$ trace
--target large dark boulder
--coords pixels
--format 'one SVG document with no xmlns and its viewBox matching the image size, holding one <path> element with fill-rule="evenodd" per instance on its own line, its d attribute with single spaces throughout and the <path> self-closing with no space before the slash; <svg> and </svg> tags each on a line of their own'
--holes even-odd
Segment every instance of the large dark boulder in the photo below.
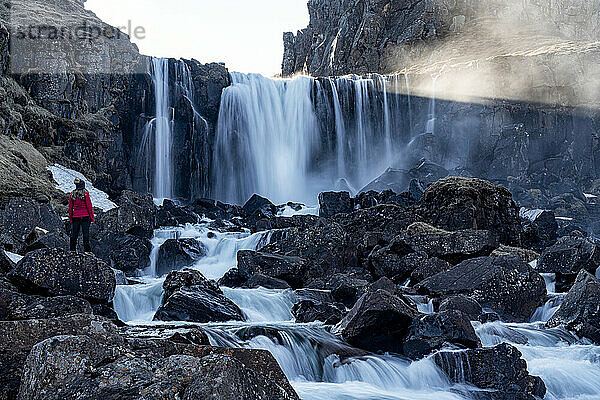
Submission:
<svg viewBox="0 0 600 400">
<path fill-rule="evenodd" d="M 543 251 L 537 264 L 537 268 L 540 272 L 551 273 L 555 273 L 565 275 L 577 275 L 581 269 L 583 269 L 593 274 L 600 264 L 600 248 L 595 244 L 586 238 L 572 235 L 560 238 L 555 244 L 547 248 Z"/>
<path fill-rule="evenodd" d="M 255 227 L 256 223 L 260 220 L 266 219 L 270 219 L 276 217 L 278 211 L 276 206 L 269 200 L 256 194 L 254 194 L 244 205 L 242 208 L 242 212 L 244 213 L 247 225 L 251 227 Z"/>
<path fill-rule="evenodd" d="M 532 268 L 518 257 L 512 256 L 490 256 L 466 260 L 450 269 L 428 278 L 416 285 L 418 292 L 436 297 L 444 297 L 456 294 L 463 294 L 471 297 L 479 302 L 482 306 L 490 308 L 498 313 L 504 320 L 521 322 L 528 320 L 533 313 L 544 301 L 547 293 L 544 279 Z"/>
<path fill-rule="evenodd" d="M 483 180 L 471 178 L 449 177 L 440 180 L 428 187 L 425 191 L 418 206 L 420 212 L 425 221 L 437 227 L 451 231 L 467 229 L 488 230 L 497 234 L 501 243 L 518 246 L 521 244 L 522 234 L 522 229 L 519 217 L 519 210 L 513 201 L 511 193 L 506 189 Z"/>
<path fill-rule="evenodd" d="M 156 264 L 156 273 L 159 277 L 172 271 L 180 269 L 184 267 L 190 267 L 198 260 L 207 255 L 208 251 L 202 243 L 192 238 L 186 238 L 182 239 L 167 239 L 159 248 Z"/>
<path fill-rule="evenodd" d="M 74 295 L 96 303 L 107 303 L 112 301 L 116 284 L 114 272 L 108 264 L 92 255 L 69 252 L 59 249 L 44 249 L 28 253 L 8 275 L 9 279 L 22 290 L 29 293 L 53 296 Z"/>
<path fill-rule="evenodd" d="M 600 345 L 600 281 L 588 272 L 582 270 L 578 275 L 576 280 L 572 287 L 567 294 L 559 308 L 548 322 L 548 325 L 552 327 L 562 325 L 575 332 L 578 336 L 587 338 Z"/>
<path fill-rule="evenodd" d="M 130 234 L 119 232 L 104 232 L 102 236 L 91 241 L 92 251 L 94 254 L 108 263 L 114 268 L 124 272 L 128 276 L 136 276 L 140 270 L 143 270 L 150 265 L 150 254 L 152 249 L 152 245 L 148 239 Z"/>
<path fill-rule="evenodd" d="M 325 287 L 329 290 L 332 297 L 335 301 L 343 304 L 348 307 L 352 307 L 365 292 L 368 288 L 370 282 L 360 277 L 349 274 L 335 274 L 328 279 L 325 283 Z"/>
<path fill-rule="evenodd" d="M 301 287 L 305 281 L 305 275 L 304 260 L 298 257 L 273 254 L 248 250 L 242 250 L 237 253 L 238 270 L 249 274 L 250 275 L 258 274 L 282 280 L 288 283 L 291 287 L 296 288 Z"/>
<path fill-rule="evenodd" d="M 475 321 L 480 319 L 483 311 L 481 305 L 476 301 L 464 295 L 459 294 L 457 295 L 453 295 L 445 299 L 440 303 L 439 310 L 441 312 L 455 310 L 461 311 L 465 315 L 472 321 Z"/>
<path fill-rule="evenodd" d="M 100 237 L 106 232 L 115 232 L 126 233 L 145 238 L 151 238 L 156 227 L 156 208 L 151 194 L 142 195 L 126 190 L 121 195 L 117 201 L 118 207 L 112 209 L 104 213 L 99 214 L 95 224 L 92 225 L 92 236 L 95 238 Z"/>
<path fill-rule="evenodd" d="M 187 400 L 213 399 L 232 400 L 236 399 L 295 400 L 299 399 L 275 360 L 268 351 L 249 349 L 227 349 L 183 343 L 173 336 L 167 340 L 148 339 L 144 340 L 136 339 L 115 343 L 110 335 L 65 335 L 48 339 L 34 346 L 25 364 L 20 393 L 20 398 L 27 400 L 58 400 L 67 398 L 121 400 L 131 400 L 145 398 L 172 400 L 180 399 Z"/>
<path fill-rule="evenodd" d="M 376 278 L 386 277 L 397 283 L 403 283 L 417 267 L 421 266 L 428 258 L 426 254 L 421 252 L 407 252 L 399 250 L 395 252 L 395 244 L 399 242 L 394 241 L 391 245 L 373 251 L 368 258 L 372 275 Z"/>
<path fill-rule="evenodd" d="M 410 284 L 413 285 L 439 273 L 449 270 L 453 266 L 446 261 L 434 257 L 423 260 L 412 272 L 410 276 Z"/>
<path fill-rule="evenodd" d="M 491 348 L 475 349 L 460 351 L 443 351 L 436 353 L 433 357 L 434 362 L 447 374 L 451 381 L 459 383 L 467 383 L 479 388 L 499 392 L 503 394 L 527 394 L 532 395 L 527 399 L 534 400 L 534 395 L 542 399 L 547 391 L 545 385 L 541 378 L 529 375 L 526 363 L 518 349 L 508 344 L 504 343 Z"/>
<path fill-rule="evenodd" d="M 93 334 L 107 329 L 114 330 L 114 326 L 102 318 L 89 315 L 76 315 L 45 319 L 31 319 L 15 321 L 0 321 L 0 343 L 0 395 L 8 395 L 8 399 L 15 398 L 20 384 L 24 363 L 33 346 L 46 339 L 58 335 L 66 335 Z"/>
<path fill-rule="evenodd" d="M 450 344 L 468 348 L 476 348 L 482 345 L 474 330 L 467 315 L 457 310 L 447 310 L 439 313 L 431 314 L 416 318 L 410 327 L 403 343 L 403 353 L 411 359 L 419 359 L 429 354 L 433 351 L 441 348 L 445 345 Z"/>
<path fill-rule="evenodd" d="M 498 236 L 493 232 L 486 230 L 476 230 L 472 229 L 460 230 L 453 232 L 448 232 L 424 223 L 417 222 L 410 225 L 407 229 L 406 234 L 401 237 L 410 247 L 416 251 L 420 251 L 426 254 L 430 257 L 436 257 L 455 264 L 465 260 L 465 259 L 488 255 L 499 246 Z"/>
<path fill-rule="evenodd" d="M 325 218 L 329 218 L 337 214 L 344 213 L 349 213 L 353 211 L 354 207 L 353 201 L 348 192 L 323 192 L 319 194 L 319 216 Z"/>
<path fill-rule="evenodd" d="M 523 224 L 524 232 L 524 238 L 523 242 L 524 246 L 531 248 L 539 252 L 552 245 L 556 242 L 558 235 L 558 224 L 556 220 L 555 215 L 552 211 L 544 210 L 543 211 L 534 213 L 530 212 L 525 214 L 525 220 Z"/>
<path fill-rule="evenodd" d="M 157 226 L 175 226 L 198 223 L 201 218 L 188 206 L 179 206 L 169 199 L 165 199 L 159 208 L 156 214 L 156 222 Z"/>
<path fill-rule="evenodd" d="M 243 321 L 244 317 L 239 307 L 226 297 L 214 282 L 208 280 L 197 270 L 183 269 L 185 270 L 171 272 L 167 277 L 163 285 L 164 292 L 163 303 L 156 312 L 154 319 L 162 321 L 185 321 L 205 323 L 210 322 L 218 322 L 234 320 Z"/>
<path fill-rule="evenodd" d="M 412 307 L 410 301 L 380 289 L 373 291 L 369 291 L 362 296 L 346 316 L 334 327 L 334 331 L 339 334 L 350 344 L 362 349 L 375 352 L 380 351 L 386 351 L 398 353 L 403 353 L 402 339 L 407 332 L 414 318 L 418 316 L 418 311 Z"/>
</svg>

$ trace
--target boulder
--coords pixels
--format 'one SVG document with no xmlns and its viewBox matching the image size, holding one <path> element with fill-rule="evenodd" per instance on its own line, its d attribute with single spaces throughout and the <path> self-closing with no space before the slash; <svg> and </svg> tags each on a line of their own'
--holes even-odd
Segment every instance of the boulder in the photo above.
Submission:
<svg viewBox="0 0 600 400">
<path fill-rule="evenodd" d="M 25 364 L 19 398 L 26 400 L 55 400 L 69 398 L 96 399 L 137 399 L 194 400 L 198 399 L 247 400 L 259 399 L 272 400 L 295 400 L 299 399 L 275 360 L 268 351 L 249 349 L 227 349 L 178 343 L 178 340 L 131 340 L 117 346 L 101 337 L 85 335 L 67 335 L 50 338 L 34 346 Z"/>
<path fill-rule="evenodd" d="M 410 301 L 402 297 L 393 295 L 386 291 L 380 289 L 367 292 L 359 299 L 350 311 L 334 328 L 334 332 L 339 335 L 351 345 L 366 350 L 376 352 L 380 351 L 402 353 L 402 339 L 407 332 L 414 318 L 418 316 L 418 311 L 412 307 Z"/>
<path fill-rule="evenodd" d="M 369 282 L 366 280 L 355 276 L 343 274 L 334 274 L 325 284 L 326 288 L 330 290 L 331 295 L 335 301 L 343 304 L 348 307 L 352 307 L 368 288 Z"/>
<path fill-rule="evenodd" d="M 412 323 L 403 342 L 403 354 L 412 359 L 419 359 L 444 346 L 449 344 L 469 348 L 474 348 L 481 347 L 481 343 L 474 330 L 467 315 L 457 310 L 446 310 L 438 313 L 430 314 L 416 318 Z"/>
<path fill-rule="evenodd" d="M 369 255 L 368 260 L 371 267 L 372 275 L 376 278 L 386 277 L 399 284 L 404 283 L 414 270 L 426 262 L 428 258 L 426 254 L 421 252 L 412 252 L 407 254 L 397 253 L 393 251 L 393 245 L 392 245 L 376 250 Z"/>
<path fill-rule="evenodd" d="M 240 270 L 236 267 L 234 267 L 227 271 L 218 281 L 218 286 L 223 287 L 221 286 L 232 288 L 236 288 L 243 287 L 250 277 L 251 276 L 249 272 Z"/>
<path fill-rule="evenodd" d="M 200 222 L 200 218 L 189 206 L 179 206 L 169 199 L 165 199 L 156 214 L 156 222 L 157 226 L 178 226 L 188 224 L 194 224 Z"/>
<path fill-rule="evenodd" d="M 94 334 L 106 330 L 114 331 L 115 327 L 103 318 L 89 315 L 76 315 L 47 319 L 31 319 L 15 321 L 0 321 L 0 335 L 3 339 L 0 343 L 0 387 L 8 394 L 8 398 L 15 398 L 20 384 L 24 363 L 33 346 L 46 339 L 57 335 L 84 334 Z"/>
<path fill-rule="evenodd" d="M 92 251 L 94 254 L 108 263 L 114 268 L 123 272 L 128 276 L 136 276 L 140 270 L 143 270 L 150 265 L 150 254 L 152 249 L 152 245 L 148 239 L 139 237 L 131 234 L 115 232 L 105 232 L 100 238 L 96 238 L 91 240 Z"/>
<path fill-rule="evenodd" d="M 501 245 L 490 254 L 494 256 L 513 255 L 518 257 L 527 263 L 537 260 L 541 255 L 532 250 L 504 245 Z"/>
<path fill-rule="evenodd" d="M 351 213 L 354 209 L 353 201 L 348 192 L 323 192 L 319 194 L 319 216 L 325 218 L 329 218 L 341 213 Z"/>
<path fill-rule="evenodd" d="M 298 257 L 273 254 L 248 250 L 242 250 L 237 253 L 238 270 L 246 272 L 250 275 L 259 274 L 284 281 L 294 288 L 302 287 L 305 280 L 305 275 L 304 260 Z"/>
<path fill-rule="evenodd" d="M 491 348 L 474 349 L 461 351 L 440 351 L 433 356 L 434 362 L 447 374 L 451 381 L 459 383 L 467 383 L 479 388 L 492 391 L 497 391 L 503 394 L 528 394 L 532 396 L 527 399 L 534 400 L 534 396 L 541 398 L 545 397 L 546 387 L 541 378 L 529 375 L 526 362 L 517 348 L 506 343 L 503 343 Z"/>
<path fill-rule="evenodd" d="M 513 200 L 510 192 L 504 188 L 480 179 L 453 177 L 449 177 L 440 180 L 428 187 L 425 191 L 419 203 L 418 208 L 423 220 L 437 227 L 451 231 L 468 229 L 487 230 L 496 233 L 501 243 L 511 245 L 520 246 L 522 237 L 522 229 L 519 217 L 519 211 Z"/>
<path fill-rule="evenodd" d="M 246 224 L 250 227 L 255 227 L 258 221 L 264 219 L 270 219 L 276 217 L 278 211 L 276 206 L 269 200 L 256 194 L 254 194 L 244 205 L 242 209 L 245 219 Z"/>
<path fill-rule="evenodd" d="M 321 321 L 326 325 L 333 325 L 338 323 L 344 315 L 345 311 L 345 306 L 340 303 L 324 303 L 307 300 L 302 300 L 294 304 L 292 311 L 297 323 L 305 323 L 317 321 Z"/>
<path fill-rule="evenodd" d="M 565 275 L 577 275 L 581 269 L 583 269 L 593 274 L 600 264 L 600 249 L 596 244 L 585 238 L 572 235 L 560 238 L 555 244 L 545 249 L 542 253 L 537 264 L 538 271 L 546 273 L 555 273 Z"/>
<path fill-rule="evenodd" d="M 222 292 L 215 283 L 208 280 L 198 271 L 187 269 L 171 272 L 163 284 L 164 293 L 163 302 L 153 318 L 160 321 L 185 321 L 205 323 L 210 322 L 220 322 L 233 320 L 244 321 L 242 310 L 230 300 L 224 296 Z"/>
<path fill-rule="evenodd" d="M 182 239 L 167 239 L 159 248 L 156 264 L 156 273 L 159 277 L 172 271 L 181 269 L 184 267 L 191 267 L 195 262 L 208 254 L 208 251 L 202 243 L 192 238 L 186 238 Z"/>
<path fill-rule="evenodd" d="M 445 299 L 440 303 L 439 310 L 441 312 L 455 310 L 461 311 L 465 315 L 472 321 L 480 320 L 483 312 L 481 305 L 476 301 L 462 294 L 453 295 Z"/>
<path fill-rule="evenodd" d="M 8 275 L 9 279 L 24 292 L 49 296 L 56 296 L 71 295 L 84 298 L 94 303 L 107 303 L 112 301 L 116 285 L 114 272 L 108 264 L 92 255 L 69 252 L 59 249 L 42 249 L 27 254 Z"/>
<path fill-rule="evenodd" d="M 548 322 L 548 326 L 552 327 L 563 325 L 568 329 L 574 331 L 578 336 L 587 338 L 600 345 L 600 281 L 586 271 L 582 270 L 579 273 L 574 284 L 566 295 L 561 305 Z"/>
<path fill-rule="evenodd" d="M 96 220 L 96 224 L 92 225 L 93 229 L 91 233 L 93 237 L 100 237 L 106 232 L 111 232 L 128 233 L 143 238 L 151 238 L 156 227 L 156 208 L 151 194 L 142 195 L 126 190 L 121 195 L 117 201 L 118 207 L 112 209 L 104 213 L 99 214 Z"/>
<path fill-rule="evenodd" d="M 556 220 L 555 215 L 552 211 L 544 210 L 540 212 L 526 214 L 523 225 L 524 231 L 523 242 L 524 246 L 531 248 L 539 252 L 543 251 L 547 247 L 552 245 L 556 242 L 558 235 L 558 224 Z"/>
<path fill-rule="evenodd" d="M 73 296 L 68 296 L 46 297 L 33 295 L 31 296 L 13 292 L 11 299 L 3 315 L 0 314 L 2 320 L 18 320 L 55 318 L 78 314 L 92 314 L 93 310 L 91 304 L 84 299 Z"/>
<path fill-rule="evenodd" d="M 543 278 L 527 264 L 515 256 L 502 256 L 494 257 L 490 256 L 466 260 L 450 269 L 426 279 L 415 286 L 419 293 L 437 297 L 444 297 L 456 294 L 463 294 L 471 297 L 477 301 L 484 307 L 488 307 L 497 312 L 504 320 L 522 322 L 528 320 L 533 313 L 543 302 L 546 296 L 546 286 Z"/>
<path fill-rule="evenodd" d="M 69 236 L 63 231 L 56 231 L 43 234 L 30 243 L 26 245 L 26 252 L 29 252 L 41 249 L 46 249 L 59 248 L 65 250 L 69 250 L 70 246 L 69 241 Z"/>
<path fill-rule="evenodd" d="M 453 266 L 446 261 L 440 259 L 435 257 L 433 257 L 422 261 L 412 272 L 410 276 L 410 284 L 413 285 L 439 273 L 449 270 Z"/>
<path fill-rule="evenodd" d="M 498 237 L 494 232 L 485 230 L 477 230 L 469 229 L 450 232 L 442 230 L 421 222 L 417 222 L 412 224 L 407 228 L 406 235 L 402 235 L 396 240 L 402 240 L 409 246 L 416 251 L 420 251 L 424 253 L 429 257 L 436 257 L 449 262 L 452 264 L 456 264 L 466 259 L 488 255 L 499 246 Z"/>
</svg>

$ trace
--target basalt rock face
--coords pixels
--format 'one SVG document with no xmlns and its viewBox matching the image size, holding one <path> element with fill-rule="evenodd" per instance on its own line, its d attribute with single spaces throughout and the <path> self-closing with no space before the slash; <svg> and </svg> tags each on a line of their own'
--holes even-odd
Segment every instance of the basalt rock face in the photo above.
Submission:
<svg viewBox="0 0 600 400">
<path fill-rule="evenodd" d="M 146 124 L 155 114 L 154 87 L 150 73 L 151 59 L 140 53 L 127 34 L 102 22 L 78 0 L 52 0 L 56 12 L 48 13 L 46 2 L 13 0 L 0 6 L 0 130 L 12 140 L 20 139 L 30 143 L 51 163 L 58 163 L 83 173 L 100 189 L 116 197 L 126 188 L 144 192 L 152 187 L 144 175 L 145 156 L 141 145 Z M 209 194 L 210 157 L 222 89 L 230 84 L 227 69 L 221 64 L 202 64 L 195 60 L 178 61 L 169 59 L 169 89 L 170 103 L 174 110 L 175 186 L 175 196 L 186 199 L 205 196 Z M 22 35 L 22 29 L 29 26 L 55 27 L 68 33 L 53 41 Z M 14 168 L 23 175 L 21 181 L 30 182 L 34 190 L 45 195 L 53 191 L 46 180 L 25 168 Z M 183 70 L 187 72 L 189 93 L 183 93 L 177 80 Z M 14 150 L 0 148 L 0 175 L 3 171 L 5 154 L 8 162 Z M 93 33 L 84 41 L 74 31 L 81 28 Z M 7 175 L 6 183 L 11 183 L 14 178 Z M 10 191 L 1 190 L 3 196 Z M 16 160 L 17 167 L 23 162 Z"/>
</svg>

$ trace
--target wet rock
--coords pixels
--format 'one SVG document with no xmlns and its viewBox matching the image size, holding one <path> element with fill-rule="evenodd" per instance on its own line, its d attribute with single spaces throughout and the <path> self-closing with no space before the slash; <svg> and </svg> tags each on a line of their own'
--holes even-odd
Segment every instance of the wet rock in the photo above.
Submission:
<svg viewBox="0 0 600 400">
<path fill-rule="evenodd" d="M 456 352 L 444 351 L 436 353 L 433 357 L 434 362 L 447 374 L 451 381 L 459 383 L 468 383 L 482 389 L 486 389 L 506 394 L 511 393 L 517 394 L 522 393 L 543 398 L 546 392 L 546 386 L 540 377 L 528 375 L 527 364 L 519 350 L 508 344 L 504 343 L 491 348 L 475 349 Z"/>
<path fill-rule="evenodd" d="M 481 343 L 474 330 L 467 315 L 457 310 L 448 310 L 437 313 L 426 315 L 415 319 L 409 329 L 403 343 L 403 354 L 412 359 L 419 359 L 444 346 L 450 344 L 468 348 L 474 348 L 481 347 Z"/>
<path fill-rule="evenodd" d="M 169 239 L 164 242 L 159 249 L 156 265 L 156 271 L 158 276 L 165 275 L 171 271 L 178 270 L 184 267 L 190 267 L 199 259 L 206 256 L 208 252 L 205 246 L 197 240 L 189 238 L 183 239 Z"/>
<path fill-rule="evenodd" d="M 338 323 L 344 315 L 345 311 L 345 306 L 340 303 L 324 303 L 307 300 L 302 300 L 296 303 L 295 303 L 292 309 L 292 313 L 295 317 L 297 323 L 305 323 L 317 321 L 321 321 L 326 325 L 333 325 Z"/>
<path fill-rule="evenodd" d="M 563 325 L 568 329 L 574 331 L 578 336 L 587 338 L 593 341 L 597 344 L 600 344 L 600 312 L 599 308 L 600 300 L 600 281 L 591 274 L 583 270 L 578 275 L 575 282 L 565 297 L 559 308 L 548 322 L 548 326 L 554 327 L 555 326 Z"/>
<path fill-rule="evenodd" d="M 436 297 L 443 297 L 455 294 L 463 294 L 471 297 L 480 303 L 483 307 L 488 307 L 500 314 L 504 320 L 521 322 L 528 320 L 538 306 L 542 304 L 546 295 L 546 286 L 543 278 L 527 264 L 517 257 L 511 256 L 491 257 L 476 258 L 464 261 L 449 270 L 435 275 L 417 284 L 416 288 L 418 292 Z"/>
<path fill-rule="evenodd" d="M 290 217 L 276 217 L 259 219 L 254 226 L 254 231 L 262 231 L 276 229 L 283 229 L 295 227 L 302 229 L 305 229 L 316 225 L 320 223 L 323 224 L 324 222 L 322 218 L 314 215 L 295 215 Z"/>
<path fill-rule="evenodd" d="M 74 295 L 96 303 L 107 303 L 111 301 L 115 290 L 115 278 L 113 270 L 103 261 L 92 255 L 69 252 L 59 249 L 44 249 L 28 253 L 8 275 L 10 280 L 22 290 L 29 293 L 53 296 Z"/>
<path fill-rule="evenodd" d="M 218 280 L 218 285 L 227 287 L 234 288 L 243 287 L 243 286 L 251 276 L 249 272 L 240 270 L 236 267 L 232 268 L 223 275 L 223 277 Z"/>
<path fill-rule="evenodd" d="M 312 289 L 306 288 L 298 289 L 294 291 L 295 294 L 298 300 L 302 301 L 303 300 L 308 300 L 317 303 L 334 303 L 335 301 L 329 290 Z"/>
<path fill-rule="evenodd" d="M 240 206 L 227 204 L 210 199 L 201 198 L 195 199 L 191 206 L 192 210 L 198 215 L 215 220 L 229 220 L 234 217 L 241 216 L 244 212 Z"/>
<path fill-rule="evenodd" d="M 126 190 L 121 195 L 117 201 L 118 207 L 98 215 L 95 225 L 91 225 L 100 233 L 96 235 L 92 232 L 93 236 L 100 235 L 104 232 L 111 232 L 128 233 L 143 238 L 151 238 L 156 225 L 155 221 L 156 217 L 156 207 L 151 195 L 142 195 Z"/>
<path fill-rule="evenodd" d="M 203 323 L 208 322 L 218 322 L 234 320 L 243 321 L 244 317 L 240 309 L 230 300 L 224 296 L 222 292 L 215 283 L 208 280 L 197 270 L 183 269 L 185 270 L 171 272 L 167 277 L 163 285 L 164 292 L 163 303 L 156 312 L 154 319 L 162 321 L 186 321 Z"/>
<path fill-rule="evenodd" d="M 287 282 L 291 287 L 296 288 L 301 287 L 305 281 L 305 275 L 304 262 L 301 258 L 290 256 L 285 256 L 247 250 L 242 250 L 237 253 L 238 270 L 249 273 L 249 275 L 260 274 Z"/>
<path fill-rule="evenodd" d="M 476 301 L 466 296 L 460 294 L 451 296 L 445 299 L 440 303 L 439 310 L 441 312 L 455 310 L 461 311 L 465 315 L 472 321 L 480 320 L 483 311 L 481 305 Z"/>
<path fill-rule="evenodd" d="M 506 189 L 480 179 L 469 178 L 449 177 L 440 180 L 427 188 L 419 204 L 419 209 L 425 221 L 437 227 L 451 231 L 468 229 L 487 230 L 496 233 L 501 243 L 518 246 L 521 244 L 522 229 L 519 217 L 519 211 L 512 199 L 511 193 Z"/>
<path fill-rule="evenodd" d="M 272 202 L 267 199 L 256 194 L 255 194 L 243 205 L 242 210 L 245 216 L 246 223 L 251 227 L 256 225 L 257 221 L 264 219 L 268 219 L 273 218 L 277 216 L 277 208 Z"/>
<path fill-rule="evenodd" d="M 329 218 L 337 214 L 344 213 L 351 213 L 354 209 L 354 203 L 348 192 L 324 192 L 319 194 L 319 216 L 325 218 Z"/>
<path fill-rule="evenodd" d="M 104 232 L 100 237 L 91 240 L 92 252 L 115 268 L 123 272 L 128 276 L 136 276 L 140 270 L 143 270 L 150 265 L 150 256 L 152 245 L 148 239 L 139 237 L 131 234 L 122 233 Z"/>
<path fill-rule="evenodd" d="M 9 320 L 45 319 L 63 317 L 76 314 L 93 314 L 93 309 L 89 302 L 84 299 L 73 296 L 60 296 L 54 297 L 30 296 L 16 293 L 12 296 L 12 300 L 7 307 L 6 312 L 2 319 Z"/>
<path fill-rule="evenodd" d="M 398 239 L 403 240 L 412 248 L 416 251 L 424 252 L 427 256 L 440 258 L 453 264 L 457 264 L 465 259 L 488 255 L 499 246 L 497 235 L 491 231 L 483 230 L 475 230 L 471 229 L 448 232 L 424 223 L 417 222 L 412 224 L 407 228 L 406 235 Z"/>
<path fill-rule="evenodd" d="M 375 352 L 380 351 L 386 351 L 398 353 L 402 352 L 402 339 L 406 334 L 413 319 L 418 316 L 418 311 L 412 307 L 410 301 L 398 296 L 393 295 L 383 290 L 378 290 L 371 292 L 367 292 L 359 299 L 350 311 L 334 328 L 334 332 L 341 335 L 348 343 L 362 349 Z"/>
<path fill-rule="evenodd" d="M 37 250 L 42 249 L 46 249 L 59 248 L 65 250 L 69 250 L 69 238 L 64 231 L 55 231 L 53 232 L 49 232 L 42 235 L 31 243 L 26 246 L 26 251 L 28 252 Z"/>
</svg>

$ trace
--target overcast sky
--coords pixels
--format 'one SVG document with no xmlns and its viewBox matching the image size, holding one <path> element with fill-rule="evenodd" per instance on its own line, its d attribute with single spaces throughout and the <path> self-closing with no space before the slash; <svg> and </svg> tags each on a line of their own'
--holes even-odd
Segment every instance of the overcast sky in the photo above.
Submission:
<svg viewBox="0 0 600 400">
<path fill-rule="evenodd" d="M 294 32 L 307 26 L 309 17 L 306 4 L 307 0 L 91 0 L 87 0 L 86 7 L 94 12 L 107 23 L 119 27 L 123 26 L 143 27 L 146 33 L 144 39 L 131 38 L 139 46 L 141 53 L 154 56 L 194 58 L 202 62 L 225 62 L 230 71 L 255 72 L 270 76 L 280 72 L 283 52 L 282 34 L 285 30 Z"/>
</svg>

